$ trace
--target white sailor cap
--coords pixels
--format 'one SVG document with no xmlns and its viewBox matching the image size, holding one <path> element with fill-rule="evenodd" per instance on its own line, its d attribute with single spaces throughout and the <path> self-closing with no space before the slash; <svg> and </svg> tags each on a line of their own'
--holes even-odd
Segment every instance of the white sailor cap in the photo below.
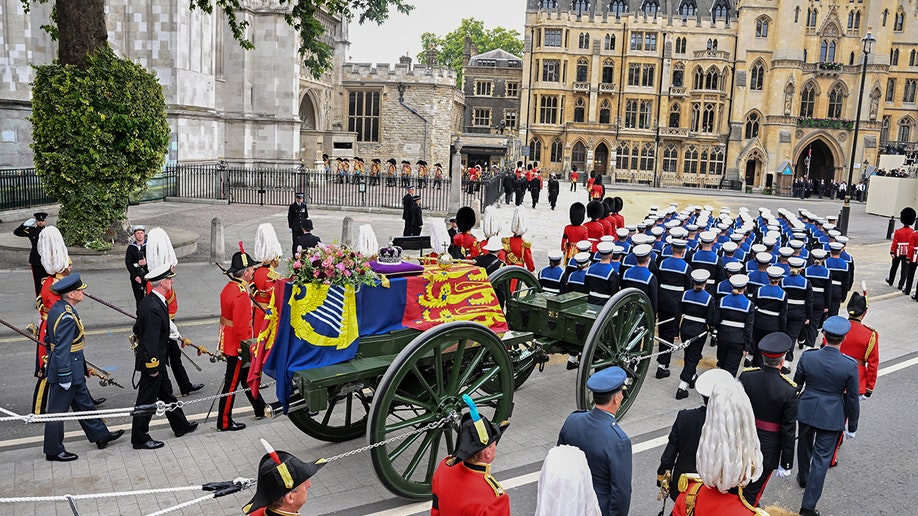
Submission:
<svg viewBox="0 0 918 516">
<path fill-rule="evenodd" d="M 785 271 L 782 267 L 775 266 L 771 266 L 766 269 L 766 274 L 771 278 L 780 278 L 784 275 Z"/>
<path fill-rule="evenodd" d="M 597 251 L 602 255 L 607 255 L 612 253 L 615 247 L 613 243 L 606 241 L 602 241 L 597 246 Z"/>
<path fill-rule="evenodd" d="M 837 226 L 833 223 L 827 222 L 823 224 L 823 228 L 827 231 L 830 231 L 835 229 L 836 227 Z"/>
<path fill-rule="evenodd" d="M 671 245 L 675 248 L 685 248 L 687 245 L 687 241 L 683 239 L 679 238 L 671 238 L 670 241 Z"/>
<path fill-rule="evenodd" d="M 716 233 L 712 231 L 703 231 L 699 236 L 701 242 L 706 243 L 710 243 L 715 241 L 717 237 Z"/>
<path fill-rule="evenodd" d="M 722 244 L 721 249 L 726 253 L 731 253 L 735 252 L 738 248 L 737 244 L 736 243 L 731 241 L 732 242 L 726 242 Z"/>
<path fill-rule="evenodd" d="M 613 248 L 613 255 L 620 255 L 624 254 L 625 250 L 624 246 L 616 245 Z"/>
<path fill-rule="evenodd" d="M 616 229 L 616 235 L 620 238 L 625 238 L 628 236 L 629 232 L 628 228 L 621 227 Z"/>
<path fill-rule="evenodd" d="M 827 257 L 828 253 L 825 249 L 819 248 L 817 248 L 810 251 L 810 254 L 814 259 L 819 260 L 825 259 Z"/>
<path fill-rule="evenodd" d="M 731 227 L 727 224 L 725 223 L 721 223 L 717 225 L 717 228 L 721 231 L 725 231 L 729 229 Z"/>
<path fill-rule="evenodd" d="M 656 226 L 651 229 L 651 234 L 657 237 L 661 236 L 665 232 L 664 228 L 659 226 Z"/>
<path fill-rule="evenodd" d="M 743 233 L 739 232 L 733 232 L 735 233 L 731 233 L 730 237 L 731 241 L 735 242 L 739 242 L 743 240 L 745 238 L 744 237 Z"/>
<path fill-rule="evenodd" d="M 643 257 L 647 256 L 651 253 L 652 249 L 651 245 L 645 244 L 641 244 L 636 246 L 632 249 L 632 253 L 637 257 Z"/>
<path fill-rule="evenodd" d="M 678 220 L 669 220 L 671 221 L 667 221 L 664 225 L 667 229 L 671 229 L 680 225 Z"/>
<path fill-rule="evenodd" d="M 757 254 L 758 253 L 764 252 L 768 249 L 765 245 L 759 244 L 755 244 L 751 246 L 751 250 L 752 252 Z"/>
<path fill-rule="evenodd" d="M 789 266 L 793 268 L 801 268 L 805 266 L 806 262 L 803 258 L 799 257 L 789 257 L 788 262 Z"/>
<path fill-rule="evenodd" d="M 845 236 L 840 235 L 840 236 L 835 237 L 835 240 L 843 244 L 847 244 L 847 243 L 849 240 L 849 238 Z"/>
<path fill-rule="evenodd" d="M 698 231 L 699 227 L 697 224 L 689 224 L 685 226 L 686 230 L 690 232 Z"/>
<path fill-rule="evenodd" d="M 646 229 L 648 225 L 649 225 L 647 220 L 644 220 L 636 225 L 636 229 L 642 231 Z M 652 225 L 652 220 L 651 223 Z"/>
<path fill-rule="evenodd" d="M 743 264 L 738 261 L 732 261 L 725 264 L 725 269 L 730 273 L 734 274 L 739 272 L 743 270 Z"/>
<path fill-rule="evenodd" d="M 729 278 L 731 285 L 734 289 L 740 289 L 745 288 L 749 280 L 748 276 L 744 274 L 736 274 Z"/>
<path fill-rule="evenodd" d="M 837 215 L 828 215 L 825 217 L 827 221 L 832 222 L 833 222 L 837 221 L 838 217 Z"/>
<path fill-rule="evenodd" d="M 588 240 L 581 240 L 576 243 L 576 246 L 579 251 L 587 251 L 591 249 L 592 249 L 592 243 Z"/>
<path fill-rule="evenodd" d="M 629 232 L 633 232 L 637 231 L 637 226 L 635 225 L 627 225 L 626 228 Z"/>
<path fill-rule="evenodd" d="M 760 252 L 755 255 L 756 262 L 764 264 L 767 263 L 771 263 L 773 256 L 771 253 L 765 252 Z"/>
<path fill-rule="evenodd" d="M 836 241 L 834 241 L 829 243 L 829 246 L 831 250 L 836 251 L 840 250 L 844 248 L 844 244 L 840 242 Z"/>
<path fill-rule="evenodd" d="M 794 251 L 795 250 L 791 247 L 783 247 L 779 248 L 779 254 L 783 257 L 789 257 L 793 255 Z"/>
<path fill-rule="evenodd" d="M 603 235 L 600 239 L 601 242 L 613 242 L 615 241 L 615 237 L 611 235 Z"/>
<path fill-rule="evenodd" d="M 767 247 L 772 247 L 777 244 L 777 240 L 775 237 L 771 236 L 767 236 L 762 239 L 762 244 L 766 246 Z"/>
<path fill-rule="evenodd" d="M 574 255 L 574 260 L 579 264 L 585 264 L 589 262 L 591 258 L 591 254 L 587 252 L 581 252 Z"/>
<path fill-rule="evenodd" d="M 673 228 L 669 231 L 670 235 L 676 238 L 683 238 L 688 235 L 688 231 L 681 227 L 676 227 L 674 228 Z"/>
<path fill-rule="evenodd" d="M 804 246 L 804 242 L 800 240 L 792 240 L 787 244 L 793 249 L 800 249 Z"/>
<path fill-rule="evenodd" d="M 562 260 L 564 255 L 561 251 L 557 250 L 553 250 L 548 252 L 547 256 L 550 261 L 558 261 Z"/>
<path fill-rule="evenodd" d="M 693 282 L 698 283 L 706 283 L 710 276 L 710 272 L 705 269 L 696 269 L 692 271 L 691 276 Z"/>
<path fill-rule="evenodd" d="M 833 238 L 837 237 L 841 235 L 841 232 L 836 229 L 831 229 L 833 230 L 828 231 L 828 235 Z"/>
</svg>

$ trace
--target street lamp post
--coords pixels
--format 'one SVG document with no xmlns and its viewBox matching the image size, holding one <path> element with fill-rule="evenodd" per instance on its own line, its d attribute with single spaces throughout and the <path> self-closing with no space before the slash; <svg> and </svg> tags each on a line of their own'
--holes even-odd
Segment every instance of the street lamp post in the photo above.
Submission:
<svg viewBox="0 0 918 516">
<path fill-rule="evenodd" d="M 851 152 L 845 198 L 839 222 L 839 229 L 841 233 L 847 235 L 850 217 L 850 204 L 854 167 L 856 160 L 856 151 L 858 142 L 859 128 L 867 66 L 868 56 L 871 52 L 876 40 L 868 29 L 866 36 L 862 38 L 863 48 L 863 54 L 862 69 L 859 93 Z"/>
</svg>

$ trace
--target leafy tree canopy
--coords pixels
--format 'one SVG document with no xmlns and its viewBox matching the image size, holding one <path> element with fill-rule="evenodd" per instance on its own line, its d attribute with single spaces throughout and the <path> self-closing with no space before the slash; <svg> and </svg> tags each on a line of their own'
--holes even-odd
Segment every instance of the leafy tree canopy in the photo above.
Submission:
<svg viewBox="0 0 918 516">
<path fill-rule="evenodd" d="M 432 47 L 437 50 L 437 63 L 455 70 L 458 78 L 457 84 L 461 86 L 462 78 L 462 68 L 466 37 L 470 38 L 474 47 L 473 54 L 480 54 L 499 48 L 518 57 L 523 57 L 523 38 L 517 30 L 497 27 L 489 31 L 485 29 L 483 22 L 474 18 L 467 18 L 462 20 L 457 28 L 441 37 L 433 33 L 426 32 L 421 35 L 422 51 L 417 57 L 419 62 L 426 62 L 426 50 Z"/>
</svg>

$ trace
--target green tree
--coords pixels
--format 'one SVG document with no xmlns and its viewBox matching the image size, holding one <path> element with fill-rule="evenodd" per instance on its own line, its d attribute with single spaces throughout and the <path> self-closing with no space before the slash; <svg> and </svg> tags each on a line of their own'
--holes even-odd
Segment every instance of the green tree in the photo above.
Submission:
<svg viewBox="0 0 918 516">
<path fill-rule="evenodd" d="M 117 57 L 108 45 L 105 18 L 105 0 L 54 0 L 50 23 L 42 27 L 58 42 L 58 58 L 51 65 L 37 66 L 32 98 L 33 149 L 36 170 L 46 188 L 62 205 L 58 224 L 67 243 L 102 249 L 109 248 L 121 232 L 130 194 L 143 186 L 162 166 L 170 137 L 162 89 L 155 76 L 136 64 Z M 325 29 L 319 18 L 322 11 L 345 18 L 381 23 L 388 18 L 390 7 L 406 14 L 413 8 L 403 0 L 276 0 L 287 9 L 284 20 L 300 34 L 299 53 L 307 70 L 317 78 L 332 66 L 333 49 L 323 41 Z M 212 14 L 215 8 L 224 13 L 231 32 L 242 48 L 251 49 L 255 45 L 246 37 L 247 21 L 236 16 L 246 8 L 244 0 L 190 0 L 190 8 Z M 52 0 L 20 0 L 27 14 L 32 2 L 44 4 Z"/>
<path fill-rule="evenodd" d="M 489 31 L 485 29 L 483 22 L 473 18 L 467 18 L 462 20 L 457 28 L 441 37 L 433 33 L 426 32 L 421 35 L 422 51 L 417 57 L 419 62 L 426 62 L 427 49 L 433 48 L 437 50 L 437 63 L 455 70 L 457 74 L 457 86 L 461 86 L 463 57 L 465 50 L 465 42 L 468 37 L 473 45 L 473 54 L 484 53 L 498 48 L 522 58 L 523 48 L 523 39 L 518 31 L 501 27 L 497 27 Z"/>
</svg>

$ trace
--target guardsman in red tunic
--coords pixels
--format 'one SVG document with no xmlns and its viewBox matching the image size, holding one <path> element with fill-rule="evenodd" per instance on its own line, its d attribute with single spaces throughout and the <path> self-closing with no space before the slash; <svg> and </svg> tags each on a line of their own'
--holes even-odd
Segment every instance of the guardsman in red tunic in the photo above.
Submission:
<svg viewBox="0 0 918 516">
<path fill-rule="evenodd" d="M 456 221 L 459 232 L 453 238 L 453 245 L 457 247 L 462 258 L 475 259 L 480 253 L 480 246 L 478 241 L 470 232 L 475 223 L 476 218 L 473 209 L 467 206 L 459 209 L 456 216 Z"/>
<path fill-rule="evenodd" d="M 900 215 L 900 221 L 903 225 L 894 232 L 890 249 L 890 255 L 892 259 L 891 267 L 888 275 L 885 281 L 888 285 L 893 286 L 898 269 L 901 264 L 902 272 L 896 288 L 903 291 L 908 272 L 909 255 L 908 250 L 910 237 L 914 231 L 912 227 L 916 220 L 916 211 L 910 207 L 906 207 L 901 210 Z"/>
<path fill-rule="evenodd" d="M 509 496 L 500 484 L 489 472 L 496 455 L 496 445 L 509 423 L 505 421 L 497 426 L 485 417 L 478 414 L 477 408 L 472 404 L 470 412 L 462 416 L 454 454 L 442 460 L 434 473 L 432 480 L 432 500 L 431 516 L 490 515 L 498 516 L 511 514 Z"/>
<path fill-rule="evenodd" d="M 569 209 L 570 224 L 564 227 L 561 243 L 561 250 L 564 254 L 564 259 L 565 263 L 578 252 L 576 245 L 577 242 L 587 240 L 588 235 L 586 227 L 583 226 L 586 210 L 585 206 L 579 202 L 574 202 Z"/>
<path fill-rule="evenodd" d="M 502 239 L 504 260 L 507 265 L 512 265 L 523 266 L 531 272 L 535 269 L 531 249 L 532 243 L 528 241 L 524 240 L 523 236 L 528 229 L 528 222 L 524 213 L 518 206 L 514 212 L 511 224 L 511 230 L 514 232 L 512 237 Z"/>
<path fill-rule="evenodd" d="M 602 216 L 602 202 L 593 200 L 587 204 L 587 216 L 591 219 L 583 225 L 587 228 L 588 238 L 592 244 L 592 251 L 596 253 L 596 247 L 605 233 L 605 227 L 598 221 Z"/>
<path fill-rule="evenodd" d="M 262 264 L 255 270 L 252 285 L 252 299 L 256 305 L 253 318 L 253 333 L 256 338 L 264 329 L 264 322 L 267 310 L 273 305 L 272 300 L 275 283 L 281 276 L 275 270 L 283 253 L 282 249 L 273 227 L 270 223 L 264 223 L 257 227 L 254 251 L 254 258 Z"/>
<path fill-rule="evenodd" d="M 233 255 L 230 267 L 226 272 L 230 280 L 221 292 L 220 299 L 221 312 L 220 321 L 220 348 L 226 357 L 227 365 L 222 393 L 227 394 L 235 391 L 237 387 L 248 375 L 248 345 L 244 341 L 253 338 L 252 315 L 253 306 L 248 287 L 254 276 L 254 271 L 257 264 L 244 250 L 240 241 L 240 251 Z M 217 429 L 221 431 L 233 431 L 245 428 L 244 424 L 233 421 L 232 412 L 235 395 L 229 394 L 219 400 Z M 250 392 L 245 392 L 253 406 L 256 420 L 264 417 L 265 405 L 263 399 L 253 397 Z"/>
</svg>

